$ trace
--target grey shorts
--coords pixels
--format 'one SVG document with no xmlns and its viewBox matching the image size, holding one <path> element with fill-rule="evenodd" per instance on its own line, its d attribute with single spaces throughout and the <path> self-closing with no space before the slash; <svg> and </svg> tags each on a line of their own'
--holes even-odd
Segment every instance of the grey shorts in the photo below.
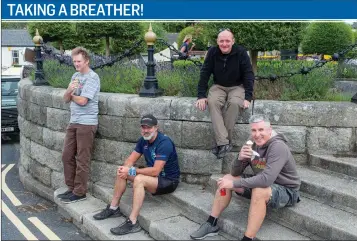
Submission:
<svg viewBox="0 0 357 241">
<path fill-rule="evenodd" d="M 268 206 L 275 209 L 292 206 L 299 202 L 300 202 L 300 195 L 298 190 L 296 190 L 282 186 L 278 184 L 273 184 L 270 186 L 272 190 L 272 194 L 270 199 L 267 204 L 267 206 Z M 246 198 L 251 199 L 252 188 L 244 188 L 244 192 L 240 193 L 236 192 L 238 196 L 242 196 Z"/>
</svg>

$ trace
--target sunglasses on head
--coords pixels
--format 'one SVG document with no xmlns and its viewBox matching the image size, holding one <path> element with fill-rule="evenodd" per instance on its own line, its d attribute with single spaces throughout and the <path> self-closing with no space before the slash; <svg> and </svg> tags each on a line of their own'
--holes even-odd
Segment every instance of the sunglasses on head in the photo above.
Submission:
<svg viewBox="0 0 357 241">
<path fill-rule="evenodd" d="M 228 28 L 223 28 L 219 29 L 219 32 L 217 33 L 220 33 L 224 31 L 228 31 L 232 33 L 232 31 Z"/>
</svg>

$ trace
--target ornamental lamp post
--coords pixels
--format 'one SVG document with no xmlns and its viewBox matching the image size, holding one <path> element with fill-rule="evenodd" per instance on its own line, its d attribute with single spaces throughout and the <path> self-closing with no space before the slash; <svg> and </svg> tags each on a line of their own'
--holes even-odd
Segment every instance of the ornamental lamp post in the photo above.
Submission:
<svg viewBox="0 0 357 241">
<path fill-rule="evenodd" d="M 36 33 L 33 39 L 34 45 L 35 43 L 35 57 L 36 67 L 34 83 L 35 86 L 44 85 L 48 85 L 48 83 L 45 79 L 44 77 L 43 64 L 43 60 L 41 50 L 43 39 L 39 34 L 38 28 L 37 30 L 36 28 Z"/>
<path fill-rule="evenodd" d="M 142 97 L 149 97 L 154 98 L 160 96 L 162 96 L 163 92 L 161 88 L 160 90 L 158 86 L 158 81 L 155 75 L 155 67 L 156 65 L 154 61 L 154 44 L 156 40 L 156 35 L 152 30 L 151 22 L 148 31 L 145 35 L 145 40 L 147 44 L 148 48 L 148 60 L 146 64 L 147 68 L 147 75 L 141 88 L 139 92 L 139 96 Z"/>
</svg>

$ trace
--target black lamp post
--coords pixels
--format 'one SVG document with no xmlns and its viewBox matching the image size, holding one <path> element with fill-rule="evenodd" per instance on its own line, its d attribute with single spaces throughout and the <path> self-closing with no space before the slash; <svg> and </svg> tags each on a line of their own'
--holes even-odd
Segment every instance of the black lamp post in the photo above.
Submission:
<svg viewBox="0 0 357 241">
<path fill-rule="evenodd" d="M 39 34 L 38 29 L 36 29 L 36 34 L 33 39 L 33 41 L 35 44 L 35 57 L 36 67 L 35 76 L 34 85 L 38 86 L 41 85 L 48 85 L 48 83 L 45 79 L 44 77 L 43 64 L 43 60 L 41 50 L 42 45 L 43 41 L 42 37 Z"/>
<path fill-rule="evenodd" d="M 154 61 L 154 44 L 156 40 L 156 35 L 152 30 L 151 22 L 147 33 L 145 35 L 145 40 L 148 46 L 148 60 L 146 65 L 147 67 L 147 75 L 141 88 L 139 94 L 140 97 L 150 97 L 154 98 L 155 97 L 162 96 L 163 92 L 158 86 L 158 82 L 155 75 L 155 65 L 156 65 Z"/>
</svg>

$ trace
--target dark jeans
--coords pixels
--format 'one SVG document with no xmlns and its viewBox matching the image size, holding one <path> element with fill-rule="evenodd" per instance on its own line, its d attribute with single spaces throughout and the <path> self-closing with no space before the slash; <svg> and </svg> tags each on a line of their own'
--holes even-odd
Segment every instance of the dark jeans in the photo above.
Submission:
<svg viewBox="0 0 357 241">
<path fill-rule="evenodd" d="M 94 140 L 97 126 L 95 125 L 69 124 L 66 130 L 66 134 L 64 142 L 64 146 L 62 154 L 62 159 L 64 167 L 64 171 L 65 183 L 70 191 L 71 189 L 75 195 L 81 196 L 86 194 L 88 186 L 89 166 L 90 161 L 92 153 Z"/>
</svg>

